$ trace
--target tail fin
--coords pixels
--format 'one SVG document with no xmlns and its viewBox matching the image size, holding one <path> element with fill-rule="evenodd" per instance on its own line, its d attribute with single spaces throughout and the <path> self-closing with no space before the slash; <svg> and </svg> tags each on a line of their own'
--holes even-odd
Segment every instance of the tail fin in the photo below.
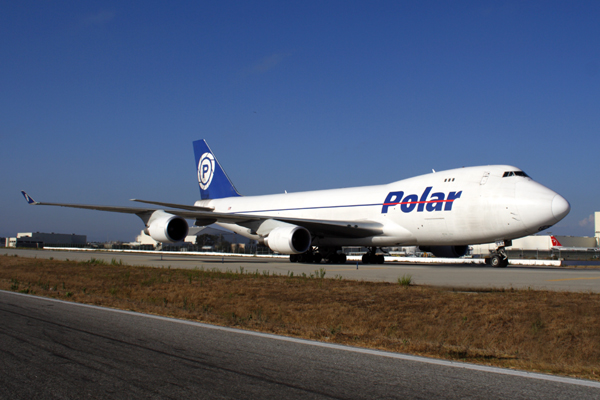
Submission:
<svg viewBox="0 0 600 400">
<path fill-rule="evenodd" d="M 198 182 L 200 190 L 201 199 L 214 199 L 237 196 L 241 196 L 235 188 L 215 157 L 204 139 L 193 142 L 197 170 Z"/>
<path fill-rule="evenodd" d="M 563 245 L 552 235 L 549 237 L 551 238 L 551 242 L 553 247 L 559 247 Z"/>
</svg>

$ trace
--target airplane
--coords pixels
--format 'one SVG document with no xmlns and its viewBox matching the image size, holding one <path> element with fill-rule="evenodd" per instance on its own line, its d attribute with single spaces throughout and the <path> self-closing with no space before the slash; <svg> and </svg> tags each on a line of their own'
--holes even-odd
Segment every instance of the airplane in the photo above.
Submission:
<svg viewBox="0 0 600 400">
<path fill-rule="evenodd" d="M 570 246 L 563 246 L 557 238 L 553 235 L 550 236 L 552 248 L 554 250 L 573 252 L 597 252 L 600 250 L 596 247 L 592 247 Z"/>
<path fill-rule="evenodd" d="M 552 247 L 562 247 L 562 244 L 556 239 L 554 235 L 550 235 Z"/>
<path fill-rule="evenodd" d="M 493 267 L 506 267 L 509 261 L 504 248 L 511 245 L 511 240 L 546 230 L 569 214 L 570 204 L 564 197 L 536 182 L 520 169 L 510 165 L 494 165 L 459 168 L 431 173 L 380 185 L 241 197 L 204 139 L 193 141 L 200 197 L 193 206 L 136 199 L 131 200 L 159 207 L 143 208 L 36 202 L 25 191 L 21 192 L 30 205 L 48 205 L 135 214 L 140 217 L 146 226 L 145 232 L 158 242 L 181 242 L 190 230 L 186 219 L 195 220 L 196 227 L 215 224 L 265 245 L 275 252 L 290 256 L 290 262 L 317 263 L 346 263 L 346 257 L 341 246 L 361 246 L 370 249 L 362 258 L 364 264 L 382 264 L 385 258 L 378 249 L 391 246 L 416 246 L 439 257 L 459 257 L 465 255 L 469 245 L 496 242 L 496 248 L 485 261 Z"/>
</svg>

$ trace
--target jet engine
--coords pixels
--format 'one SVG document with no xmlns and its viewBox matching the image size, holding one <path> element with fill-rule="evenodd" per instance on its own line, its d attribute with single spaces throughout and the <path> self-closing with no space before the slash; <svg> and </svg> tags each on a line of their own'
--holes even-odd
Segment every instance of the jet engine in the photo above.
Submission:
<svg viewBox="0 0 600 400">
<path fill-rule="evenodd" d="M 147 227 L 145 232 L 158 242 L 171 242 L 171 243 L 183 241 L 188 234 L 189 228 L 187 222 L 183 218 L 166 212 L 162 210 L 157 210 L 152 214 L 147 223 Z"/>
<path fill-rule="evenodd" d="M 306 252 L 309 248 L 311 244 L 311 236 L 308 230 L 302 227 L 293 225 L 283 226 L 273 229 L 264 240 L 264 243 L 271 249 L 282 254 L 300 254 Z"/>
<path fill-rule="evenodd" d="M 432 253 L 434 256 L 442 258 L 457 258 L 465 255 L 469 247 L 465 245 L 463 246 L 418 246 L 423 251 Z"/>
</svg>

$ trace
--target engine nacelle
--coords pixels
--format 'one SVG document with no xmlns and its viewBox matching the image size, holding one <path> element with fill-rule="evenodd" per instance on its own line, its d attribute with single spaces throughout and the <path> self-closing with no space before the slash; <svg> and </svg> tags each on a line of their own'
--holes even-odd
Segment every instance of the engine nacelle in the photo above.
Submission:
<svg viewBox="0 0 600 400">
<path fill-rule="evenodd" d="M 465 245 L 463 246 L 419 246 L 420 250 L 427 252 L 431 252 L 434 256 L 442 258 L 457 258 L 465 255 L 469 247 Z"/>
<path fill-rule="evenodd" d="M 265 239 L 264 242 L 271 250 L 284 254 L 300 254 L 306 252 L 309 248 L 311 244 L 311 236 L 308 230 L 302 227 L 293 225 L 283 226 L 273 229 Z"/>
<path fill-rule="evenodd" d="M 174 215 L 161 210 L 157 210 L 152 214 L 147 223 L 146 233 L 158 242 L 169 242 L 171 243 L 183 241 L 187 235 L 190 228 L 184 218 Z"/>
</svg>

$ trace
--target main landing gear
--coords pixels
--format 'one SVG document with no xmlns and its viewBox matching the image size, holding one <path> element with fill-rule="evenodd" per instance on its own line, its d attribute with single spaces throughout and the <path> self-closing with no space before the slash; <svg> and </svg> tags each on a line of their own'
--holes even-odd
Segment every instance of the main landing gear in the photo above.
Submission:
<svg viewBox="0 0 600 400">
<path fill-rule="evenodd" d="M 301 254 L 294 254 L 290 255 L 290 262 L 309 263 L 320 263 L 324 260 L 326 263 L 333 264 L 342 264 L 346 263 L 347 259 L 346 255 L 342 251 L 341 253 L 341 248 L 320 248 L 316 250 L 312 248 L 306 252 Z"/>
<path fill-rule="evenodd" d="M 365 264 L 382 264 L 385 262 L 384 255 L 382 254 L 376 254 L 377 247 L 372 247 L 369 251 L 362 256 L 362 263 Z"/>
<path fill-rule="evenodd" d="M 497 242 L 498 247 L 495 251 L 491 252 L 490 257 L 485 258 L 485 263 L 495 268 L 503 268 L 507 267 L 509 262 L 508 257 L 506 253 L 505 247 L 513 245 L 511 241 L 503 241 L 501 242 Z"/>
</svg>

